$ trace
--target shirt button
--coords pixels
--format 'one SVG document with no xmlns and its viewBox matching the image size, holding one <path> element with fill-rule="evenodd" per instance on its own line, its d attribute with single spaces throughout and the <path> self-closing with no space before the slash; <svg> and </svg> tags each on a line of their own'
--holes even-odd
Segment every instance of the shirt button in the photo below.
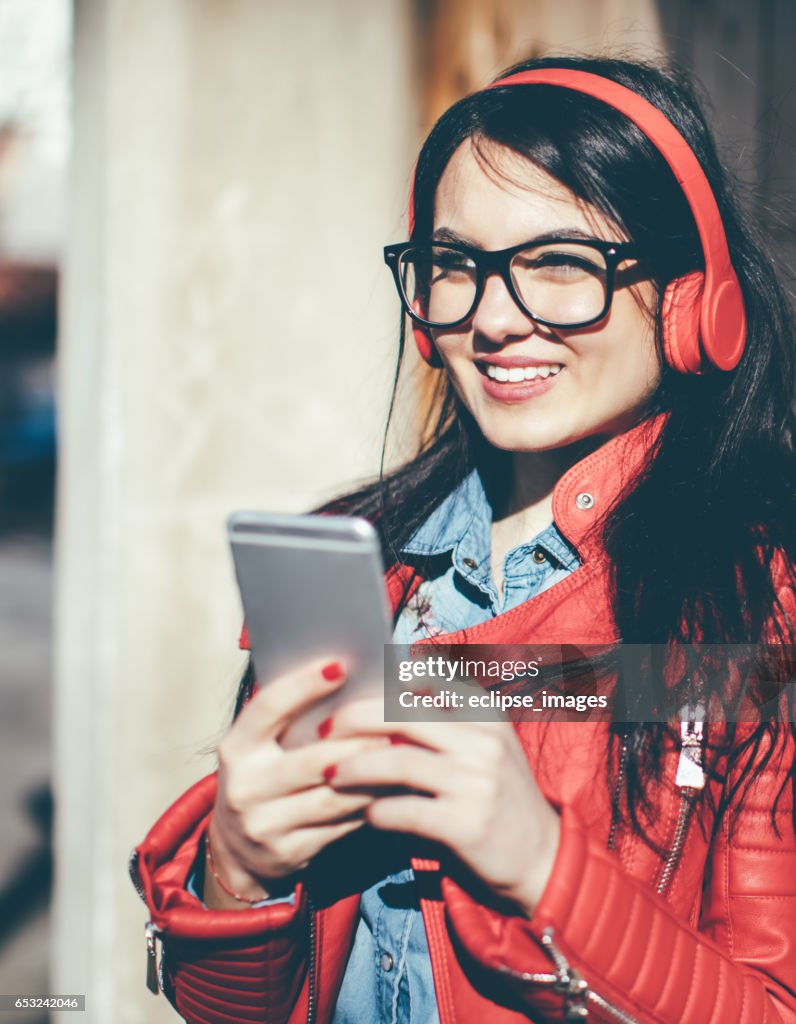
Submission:
<svg viewBox="0 0 796 1024">
<path fill-rule="evenodd" d="M 478 568 L 478 563 L 473 559 L 469 557 L 463 559 L 463 565 L 469 569 L 474 570 Z"/>
<path fill-rule="evenodd" d="M 582 510 L 588 510 L 592 508 L 595 502 L 595 500 L 592 494 L 588 492 L 581 492 L 576 497 L 575 502 L 578 508 Z"/>
<path fill-rule="evenodd" d="M 537 547 L 533 549 L 532 556 L 533 561 L 538 564 L 544 564 L 547 560 L 545 553 L 541 548 Z"/>
<path fill-rule="evenodd" d="M 393 958 L 389 953 L 385 952 L 381 954 L 380 961 L 380 965 L 382 969 L 386 972 L 391 971 L 394 963 Z"/>
</svg>

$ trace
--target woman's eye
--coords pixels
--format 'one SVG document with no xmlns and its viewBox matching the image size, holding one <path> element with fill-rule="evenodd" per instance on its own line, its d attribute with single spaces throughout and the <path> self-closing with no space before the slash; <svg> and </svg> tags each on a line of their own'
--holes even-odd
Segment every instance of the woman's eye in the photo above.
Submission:
<svg viewBox="0 0 796 1024">
<path fill-rule="evenodd" d="M 472 262 L 465 257 L 456 255 L 435 258 L 432 265 L 430 277 L 432 283 L 446 279 L 454 279 L 471 276 L 473 271 Z"/>
<path fill-rule="evenodd" d="M 529 262 L 528 268 L 536 272 L 548 273 L 552 276 L 574 276 L 586 274 L 592 275 L 600 272 L 604 269 L 584 255 L 562 252 L 554 252 L 541 255 Z"/>
</svg>

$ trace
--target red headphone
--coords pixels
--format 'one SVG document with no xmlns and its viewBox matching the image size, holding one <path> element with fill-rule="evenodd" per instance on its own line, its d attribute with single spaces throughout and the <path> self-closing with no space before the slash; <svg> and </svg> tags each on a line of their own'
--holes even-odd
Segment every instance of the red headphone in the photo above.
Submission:
<svg viewBox="0 0 796 1024">
<path fill-rule="evenodd" d="M 666 360 L 676 370 L 683 373 L 698 373 L 711 366 L 727 371 L 737 367 L 745 347 L 746 323 L 743 296 L 737 276 L 731 264 L 725 233 L 714 195 L 696 156 L 682 135 L 660 110 L 632 90 L 612 80 L 584 71 L 560 68 L 546 68 L 520 72 L 494 82 L 487 89 L 510 85 L 543 84 L 557 86 L 590 95 L 615 108 L 635 123 L 660 152 L 672 170 L 691 208 L 704 255 L 705 272 L 693 271 L 670 282 L 664 293 L 662 307 L 662 334 Z M 414 337 L 421 355 L 430 365 L 438 367 L 442 365 L 429 331 L 414 325 Z M 413 196 L 409 196 L 410 233 L 413 228 Z"/>
</svg>

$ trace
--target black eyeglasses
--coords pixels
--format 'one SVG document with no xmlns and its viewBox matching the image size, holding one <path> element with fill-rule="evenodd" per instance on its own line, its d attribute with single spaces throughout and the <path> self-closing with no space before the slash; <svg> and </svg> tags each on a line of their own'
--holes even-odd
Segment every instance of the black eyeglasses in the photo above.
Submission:
<svg viewBox="0 0 796 1024">
<path fill-rule="evenodd" d="M 397 289 L 405 310 L 416 323 L 432 328 L 451 328 L 463 323 L 472 317 L 482 296 L 487 276 L 498 273 L 518 307 L 535 322 L 550 327 L 573 328 L 586 327 L 603 319 L 609 310 L 614 292 L 617 265 L 624 260 L 636 257 L 632 243 L 558 238 L 541 239 L 501 250 L 489 251 L 454 242 L 404 243 L 385 246 L 384 261 L 392 271 Z"/>
</svg>

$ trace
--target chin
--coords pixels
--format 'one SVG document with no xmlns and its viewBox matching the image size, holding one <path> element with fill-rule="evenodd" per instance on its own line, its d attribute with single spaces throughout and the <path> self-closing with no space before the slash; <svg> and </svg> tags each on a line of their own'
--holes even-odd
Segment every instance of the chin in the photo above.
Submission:
<svg viewBox="0 0 796 1024">
<path fill-rule="evenodd" d="M 570 444 L 582 438 L 576 432 L 552 425 L 539 424 L 532 427 L 517 425 L 511 428 L 497 428 L 492 425 L 479 425 L 486 439 L 493 447 L 507 452 L 530 453 L 550 451 Z"/>
</svg>

